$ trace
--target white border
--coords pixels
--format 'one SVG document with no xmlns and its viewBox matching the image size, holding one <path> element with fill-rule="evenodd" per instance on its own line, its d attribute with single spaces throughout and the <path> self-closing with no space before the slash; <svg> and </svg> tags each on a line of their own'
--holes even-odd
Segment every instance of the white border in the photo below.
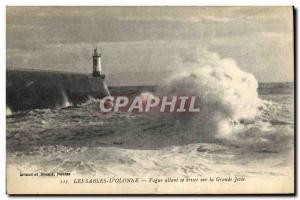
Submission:
<svg viewBox="0 0 300 200">
<path fill-rule="evenodd" d="M 107 6 L 111 5 L 120 6 L 128 5 L 149 6 L 165 5 L 180 6 L 189 6 L 193 5 L 204 6 L 227 6 L 240 5 L 244 6 L 253 5 L 258 6 L 267 5 L 265 6 L 274 5 L 272 6 L 281 5 L 294 5 L 298 10 L 300 6 L 299 1 L 293 0 L 255 0 L 250 1 L 232 0 L 202 0 L 201 2 L 196 0 L 143 0 L 145 1 L 137 0 L 125 0 L 127 1 L 115 0 L 104 1 L 102 0 L 43 0 L 45 1 L 37 0 L 2 0 L 0 3 L 0 46 L 1 44 L 0 53 L 0 83 L 2 94 L 0 100 L 1 109 L 0 120 L 1 125 L 0 128 L 0 135 L 1 133 L 0 144 L 1 149 L 0 152 L 0 199 L 9 199 L 5 192 L 5 144 L 6 139 L 5 120 L 6 105 L 5 94 L 5 73 L 6 60 L 5 56 L 6 44 L 6 31 L 5 27 L 6 23 L 5 19 L 6 13 L 5 6 L 18 6 L 25 5 L 29 6 L 33 5 L 38 6 L 54 5 L 75 6 L 82 6 L 86 5 L 88 6 L 99 5 Z M 89 199 L 90 197 L 79 196 L 81 197 L 56 197 L 56 199 Z M 277 198 L 279 197 L 255 197 L 255 199 L 270 199 Z M 35 197 L 35 199 L 47 199 L 50 197 Z M 20 197 L 17 199 L 30 199 L 27 197 Z M 223 197 L 211 197 L 211 199 L 218 199 Z M 103 199 L 113 198 L 111 197 L 100 197 Z M 131 199 L 131 197 L 124 197 L 121 199 Z M 299 27 L 299 20 L 297 20 L 297 27 Z M 299 59 L 299 51 L 297 51 L 297 56 Z M 299 80 L 299 69 L 297 75 Z M 299 145 L 299 135 L 297 141 Z M 298 155 L 297 161 L 299 161 L 299 153 Z M 297 190 L 299 193 L 299 183 Z M 138 197 L 134 199 L 139 199 L 143 197 Z M 297 122 L 299 124 L 299 116 Z M 98 196 L 93 198 L 99 198 Z M 182 198 L 188 198 L 187 196 Z M 299 9 L 298 11 L 299 16 Z"/>
</svg>

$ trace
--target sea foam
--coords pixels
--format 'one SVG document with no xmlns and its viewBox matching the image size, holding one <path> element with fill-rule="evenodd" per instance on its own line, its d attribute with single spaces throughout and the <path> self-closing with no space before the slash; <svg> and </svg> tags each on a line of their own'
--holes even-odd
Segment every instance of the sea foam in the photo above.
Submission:
<svg viewBox="0 0 300 200">
<path fill-rule="evenodd" d="M 184 66 L 168 78 L 165 81 L 158 89 L 158 93 L 165 95 L 175 95 L 182 94 L 196 96 L 201 100 L 201 112 L 191 116 L 175 116 L 170 115 L 170 119 L 174 118 L 185 123 L 176 123 L 180 126 L 187 124 L 189 131 L 194 134 L 199 135 L 207 141 L 220 141 L 238 146 L 243 146 L 253 148 L 259 151 L 275 150 L 272 148 L 280 148 L 284 147 L 287 141 L 290 141 L 291 134 L 287 134 L 283 131 L 276 130 L 269 122 L 259 120 L 258 115 L 265 109 L 260 109 L 264 103 L 258 96 L 257 87 L 258 89 L 258 82 L 252 74 L 242 70 L 232 58 L 222 58 L 217 54 L 203 50 L 198 53 L 196 62 L 190 63 L 182 63 Z"/>
</svg>

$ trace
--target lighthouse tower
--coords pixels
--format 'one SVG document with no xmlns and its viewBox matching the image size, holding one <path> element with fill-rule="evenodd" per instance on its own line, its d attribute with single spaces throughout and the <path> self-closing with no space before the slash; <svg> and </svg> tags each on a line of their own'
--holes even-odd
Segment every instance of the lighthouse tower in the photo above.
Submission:
<svg viewBox="0 0 300 200">
<path fill-rule="evenodd" d="M 93 76 L 96 77 L 103 77 L 104 79 L 104 74 L 102 74 L 101 58 L 101 54 L 99 53 L 98 52 L 97 48 L 95 48 L 94 51 L 92 58 L 93 56 Z"/>
</svg>

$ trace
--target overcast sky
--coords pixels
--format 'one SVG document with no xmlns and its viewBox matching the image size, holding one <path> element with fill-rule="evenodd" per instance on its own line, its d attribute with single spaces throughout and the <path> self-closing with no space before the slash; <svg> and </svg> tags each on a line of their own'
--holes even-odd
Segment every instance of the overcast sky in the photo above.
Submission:
<svg viewBox="0 0 300 200">
<path fill-rule="evenodd" d="M 47 69 L 88 73 L 91 72 L 92 66 L 91 56 L 94 46 L 100 47 L 103 58 L 103 68 L 107 76 L 115 74 L 122 76 L 131 71 L 150 71 L 154 74 L 162 70 L 176 70 L 176 68 L 184 67 L 184 63 L 192 59 L 197 48 L 204 48 L 217 53 L 222 57 L 232 57 L 243 70 L 253 73 L 259 81 L 293 81 L 293 20 L 291 7 L 7 7 L 6 27 L 7 47 L 7 68 L 24 68 Z"/>
</svg>

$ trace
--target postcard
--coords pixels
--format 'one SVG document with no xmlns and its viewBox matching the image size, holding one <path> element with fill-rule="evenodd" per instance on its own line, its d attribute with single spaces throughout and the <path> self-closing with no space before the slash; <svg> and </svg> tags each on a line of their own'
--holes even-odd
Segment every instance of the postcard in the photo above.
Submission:
<svg viewBox="0 0 300 200">
<path fill-rule="evenodd" d="M 216 194 L 295 194 L 295 189 L 295 98 L 294 49 L 294 8 L 286 6 L 244 7 L 166 6 L 149 7 L 133 6 L 129 7 L 99 6 L 78 7 L 74 6 L 6 6 L 6 190 L 9 195 L 28 194 L 76 194 L 115 195 L 122 194 L 159 195 L 182 194 L 193 195 Z"/>
</svg>

